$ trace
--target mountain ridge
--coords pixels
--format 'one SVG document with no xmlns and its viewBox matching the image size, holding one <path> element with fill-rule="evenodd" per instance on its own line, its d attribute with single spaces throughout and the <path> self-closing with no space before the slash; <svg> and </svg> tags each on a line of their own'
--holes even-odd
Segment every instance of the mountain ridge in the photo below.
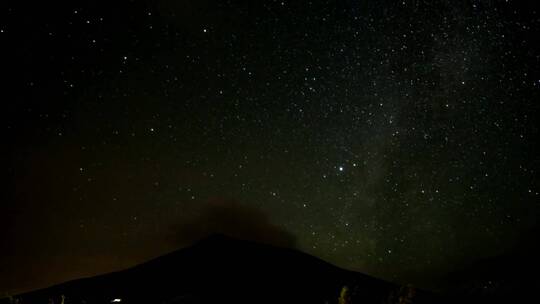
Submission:
<svg viewBox="0 0 540 304">
<path fill-rule="evenodd" d="M 177 250 L 125 270 L 97 276 L 75 280 L 50 287 L 22 294 L 15 297 L 21 303 L 42 303 L 46 301 L 56 303 L 114 303 L 118 301 L 125 303 L 207 303 L 224 302 L 247 303 L 335 303 L 345 289 L 345 296 L 351 298 L 357 297 L 362 299 L 362 303 L 389 303 L 390 299 L 419 294 L 427 296 L 426 292 L 384 281 L 364 274 L 343 269 L 315 257 L 293 249 L 274 246 L 235 238 L 220 234 L 213 234 L 185 248 Z M 413 303 L 429 303 L 423 301 Z"/>
</svg>

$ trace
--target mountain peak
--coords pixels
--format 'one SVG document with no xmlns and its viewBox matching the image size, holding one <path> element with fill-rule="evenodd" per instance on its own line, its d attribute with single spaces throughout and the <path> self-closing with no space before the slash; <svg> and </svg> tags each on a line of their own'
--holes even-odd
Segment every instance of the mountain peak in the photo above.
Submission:
<svg viewBox="0 0 540 304">
<path fill-rule="evenodd" d="M 202 239 L 190 247 L 184 248 L 124 271 L 66 283 L 42 290 L 21 295 L 22 303 L 44 303 L 53 298 L 55 302 L 63 296 L 71 302 L 110 303 L 112 299 L 120 299 L 126 303 L 210 303 L 225 302 L 248 303 L 334 303 L 345 286 L 368 303 L 379 303 L 400 289 L 397 285 L 336 267 L 317 258 L 293 249 L 288 249 L 240 239 L 223 234 L 217 233 Z"/>
</svg>

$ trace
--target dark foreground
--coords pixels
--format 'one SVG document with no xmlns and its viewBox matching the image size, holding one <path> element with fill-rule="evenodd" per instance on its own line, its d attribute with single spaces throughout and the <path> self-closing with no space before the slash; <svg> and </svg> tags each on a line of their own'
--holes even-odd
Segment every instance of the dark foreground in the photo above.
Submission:
<svg viewBox="0 0 540 304">
<path fill-rule="evenodd" d="M 519 284 L 515 286 L 483 286 L 451 293 L 437 294 L 380 280 L 360 273 L 348 271 L 334 266 L 314 257 L 294 250 L 275 247 L 216 235 L 199 242 L 191 247 L 177 251 L 124 271 L 78 280 L 0 300 L 0 304 L 11 303 L 25 304 L 114 303 L 154 303 L 158 304 L 207 303 L 371 303 L 391 304 L 395 303 L 517 303 L 530 297 L 525 288 Z M 538 279 L 535 279 L 530 287 L 538 286 Z"/>
</svg>

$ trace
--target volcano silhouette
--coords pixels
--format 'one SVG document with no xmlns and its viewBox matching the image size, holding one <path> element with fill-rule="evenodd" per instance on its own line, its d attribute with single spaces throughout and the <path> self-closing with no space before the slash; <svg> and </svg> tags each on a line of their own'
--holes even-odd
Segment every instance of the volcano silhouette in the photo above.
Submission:
<svg viewBox="0 0 540 304">
<path fill-rule="evenodd" d="M 48 288 L 23 294 L 11 299 L 10 302 L 27 303 L 153 303 L 161 304 L 186 303 L 338 303 L 338 298 L 348 299 L 349 303 L 396 303 L 406 298 L 412 301 L 402 303 L 431 303 L 430 297 L 427 293 L 388 282 L 359 273 L 339 268 L 307 254 L 291 249 L 282 248 L 233 238 L 218 234 L 199 241 L 192 246 L 176 251 L 123 271 L 73 281 Z M 362 301 L 352 301 L 353 297 Z"/>
</svg>

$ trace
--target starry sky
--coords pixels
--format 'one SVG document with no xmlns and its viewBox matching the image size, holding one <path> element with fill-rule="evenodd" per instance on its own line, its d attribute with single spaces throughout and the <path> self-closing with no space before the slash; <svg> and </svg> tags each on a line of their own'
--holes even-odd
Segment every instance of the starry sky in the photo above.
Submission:
<svg viewBox="0 0 540 304">
<path fill-rule="evenodd" d="M 540 88 L 539 9 L 519 1 L 472 0 L 450 1 L 305 1 L 121 0 L 112 2 L 83 1 L 30 3 L 10 0 L 0 5 L 3 87 L 2 99 L 3 169 L 0 234 L 0 292 L 22 291 L 80 277 L 121 269 L 181 247 L 210 232 L 217 231 L 299 249 L 342 267 L 390 280 L 424 285 L 478 259 L 504 254 L 528 239 L 521 237 L 536 226 L 540 217 L 537 143 Z"/>
</svg>

